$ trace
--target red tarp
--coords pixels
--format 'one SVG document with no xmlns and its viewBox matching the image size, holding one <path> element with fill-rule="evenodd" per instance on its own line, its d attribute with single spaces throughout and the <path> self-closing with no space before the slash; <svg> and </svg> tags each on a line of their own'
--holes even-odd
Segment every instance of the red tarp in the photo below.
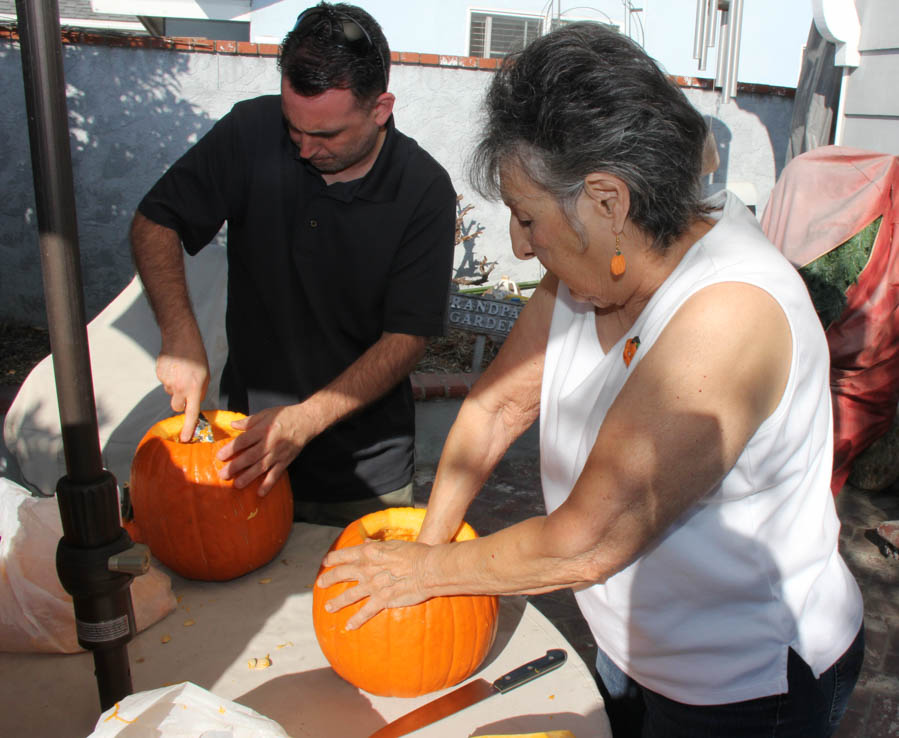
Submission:
<svg viewBox="0 0 899 738">
<path fill-rule="evenodd" d="M 857 281 L 846 290 L 847 305 L 840 316 L 825 329 L 831 355 L 831 386 L 834 409 L 834 467 L 831 490 L 836 495 L 845 483 L 856 456 L 891 427 L 899 401 L 899 257 L 899 157 L 845 147 L 827 146 L 802 154 L 789 162 L 772 192 L 761 221 L 764 232 L 798 269 L 838 247 L 882 215 L 882 220 L 871 254 Z"/>
</svg>

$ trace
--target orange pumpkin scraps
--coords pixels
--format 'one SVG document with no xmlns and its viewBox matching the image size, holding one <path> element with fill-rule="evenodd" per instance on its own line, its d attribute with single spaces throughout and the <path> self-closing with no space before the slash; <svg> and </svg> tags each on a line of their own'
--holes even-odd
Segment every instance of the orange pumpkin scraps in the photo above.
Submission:
<svg viewBox="0 0 899 738">
<path fill-rule="evenodd" d="M 126 723 L 134 723 L 136 720 L 130 720 L 126 719 L 119 715 L 120 703 L 116 701 L 114 712 L 104 719 L 104 723 L 114 719 L 121 722 Z"/>
<path fill-rule="evenodd" d="M 271 666 L 272 662 L 269 654 L 262 658 L 252 658 L 248 660 L 248 668 L 251 670 L 258 670 L 265 669 Z"/>
</svg>

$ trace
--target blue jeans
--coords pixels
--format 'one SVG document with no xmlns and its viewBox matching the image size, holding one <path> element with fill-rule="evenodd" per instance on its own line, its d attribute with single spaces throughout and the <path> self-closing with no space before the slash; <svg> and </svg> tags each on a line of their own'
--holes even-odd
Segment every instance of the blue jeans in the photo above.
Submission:
<svg viewBox="0 0 899 738">
<path fill-rule="evenodd" d="M 622 672 L 600 651 L 597 657 L 597 670 L 602 681 L 600 687 L 615 738 L 827 738 L 833 735 L 847 707 L 849 698 L 859 676 L 864 654 L 864 630 L 862 626 L 851 646 L 838 660 L 816 680 L 807 664 L 791 648 L 788 657 L 788 693 L 728 704 L 701 706 L 682 704 L 642 687 Z"/>
</svg>

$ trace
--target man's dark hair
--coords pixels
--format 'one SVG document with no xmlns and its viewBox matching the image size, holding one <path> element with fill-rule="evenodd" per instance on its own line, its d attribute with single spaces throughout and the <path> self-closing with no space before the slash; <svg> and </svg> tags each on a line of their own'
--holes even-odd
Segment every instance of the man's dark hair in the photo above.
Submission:
<svg viewBox="0 0 899 738">
<path fill-rule="evenodd" d="M 303 96 L 314 96 L 332 89 L 349 89 L 360 103 L 367 103 L 386 90 L 390 61 L 390 50 L 380 26 L 374 18 L 361 8 L 345 3 L 333 4 L 322 2 L 313 8 L 322 11 L 322 21 L 309 28 L 299 30 L 295 28 L 286 35 L 281 46 L 278 59 L 278 69 L 288 80 L 294 91 Z M 349 45 L 342 42 L 340 33 L 334 33 L 332 24 L 348 18 L 363 28 L 372 45 L 366 43 Z"/>
<path fill-rule="evenodd" d="M 519 167 L 533 182 L 556 198 L 574 227 L 580 232 L 573 208 L 589 172 L 604 171 L 620 177 L 630 189 L 630 220 L 653 238 L 655 247 L 665 249 L 684 232 L 693 218 L 709 211 L 701 201 L 701 159 L 708 126 L 683 93 L 639 46 L 622 34 L 596 23 L 574 23 L 539 38 L 520 51 L 505 58 L 487 93 L 485 130 L 469 164 L 470 177 L 477 192 L 491 199 L 499 194 L 501 166 L 508 163 Z"/>
</svg>

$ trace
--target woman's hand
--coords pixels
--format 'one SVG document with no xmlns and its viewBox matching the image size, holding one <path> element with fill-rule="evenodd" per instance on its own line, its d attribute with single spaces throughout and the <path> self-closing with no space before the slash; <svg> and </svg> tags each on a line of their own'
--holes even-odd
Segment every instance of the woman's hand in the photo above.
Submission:
<svg viewBox="0 0 899 738">
<path fill-rule="evenodd" d="M 425 561 L 434 548 L 420 543 L 396 540 L 380 542 L 371 541 L 357 546 L 331 551 L 322 562 L 328 568 L 317 580 L 317 586 L 326 588 L 339 582 L 354 581 L 358 583 L 326 603 L 324 608 L 329 612 L 335 612 L 364 598 L 368 598 L 359 611 L 347 621 L 346 627 L 349 631 L 358 628 L 385 608 L 411 606 L 429 599 L 424 581 L 423 574 L 427 569 Z"/>
</svg>

